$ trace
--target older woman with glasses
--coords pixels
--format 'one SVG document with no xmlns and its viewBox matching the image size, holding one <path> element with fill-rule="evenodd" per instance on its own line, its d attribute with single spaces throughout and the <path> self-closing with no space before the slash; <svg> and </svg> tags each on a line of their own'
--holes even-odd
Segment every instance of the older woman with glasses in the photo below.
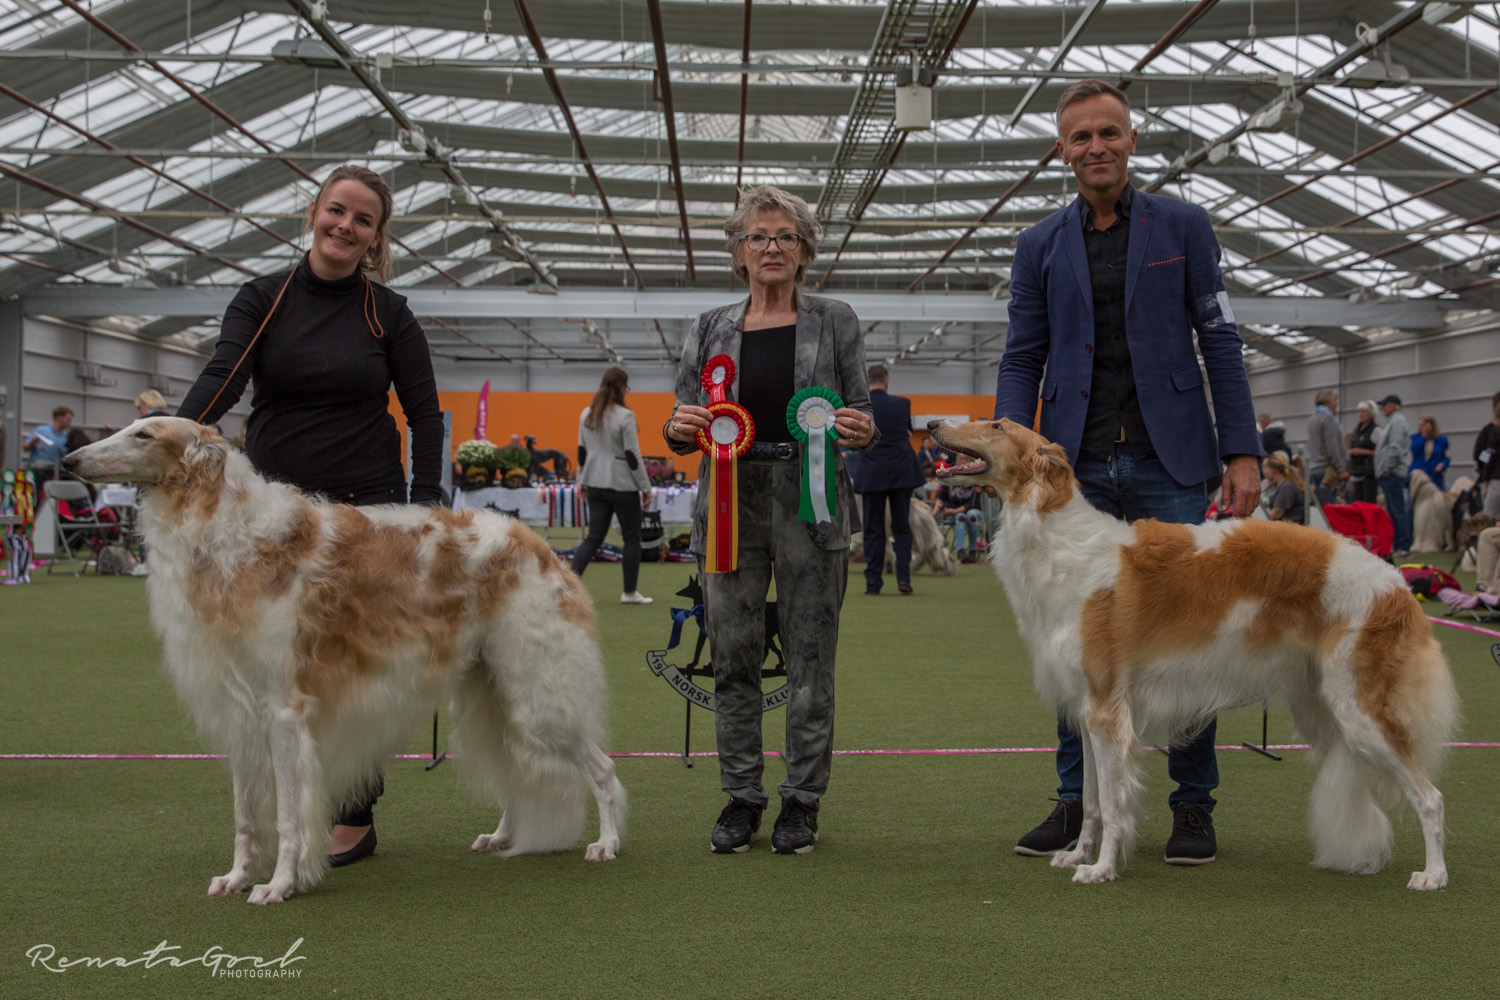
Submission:
<svg viewBox="0 0 1500 1000">
<path fill-rule="evenodd" d="M 773 186 L 744 190 L 738 207 L 724 225 L 733 273 L 748 285 L 748 299 L 701 314 L 686 339 L 676 389 L 676 405 L 662 432 L 674 453 L 741 451 L 732 477 L 738 488 L 709 508 L 711 466 L 722 460 L 704 457 L 691 538 L 699 563 L 715 675 L 716 733 L 722 788 L 731 797 L 712 830 L 711 849 L 717 853 L 742 853 L 750 848 L 769 798 L 763 784 L 761 677 L 768 587 L 774 575 L 782 648 L 787 668 L 786 779 L 780 784 L 781 810 L 772 835 L 773 852 L 803 854 L 812 850 L 818 835 L 818 809 L 829 780 L 832 751 L 834 671 L 839 615 L 847 581 L 853 489 L 837 444 L 866 451 L 877 439 L 867 386 L 863 340 L 857 317 L 846 304 L 797 291 L 817 250 L 818 226 L 805 201 Z M 734 553 L 732 569 L 722 560 L 725 547 Z M 733 520 L 720 516 L 738 501 Z"/>
</svg>

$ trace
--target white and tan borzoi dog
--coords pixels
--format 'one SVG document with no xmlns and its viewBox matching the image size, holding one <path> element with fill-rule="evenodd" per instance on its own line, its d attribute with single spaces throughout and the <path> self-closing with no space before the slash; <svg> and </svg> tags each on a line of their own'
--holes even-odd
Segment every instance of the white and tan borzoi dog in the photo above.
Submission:
<svg viewBox="0 0 1500 1000">
<path fill-rule="evenodd" d="M 1451 509 L 1457 494 L 1446 493 L 1435 484 L 1427 473 L 1419 469 L 1410 472 L 1409 486 L 1412 526 L 1411 550 L 1415 552 L 1436 552 L 1449 550 L 1454 543 Z"/>
<path fill-rule="evenodd" d="M 274 903 L 317 883 L 324 874 L 326 841 L 335 807 L 366 786 L 383 758 L 399 749 L 444 698 L 451 699 L 456 759 L 472 786 L 504 809 L 497 829 L 474 840 L 472 850 L 525 853 L 568 849 L 583 830 L 583 788 L 591 786 L 598 804 L 601 837 L 585 851 L 589 861 L 615 858 L 627 803 L 612 762 L 599 748 L 607 693 L 591 603 L 578 581 L 528 526 L 497 514 L 397 506 L 356 508 L 310 499 L 289 486 L 268 482 L 211 430 L 183 418 L 140 419 L 109 438 L 71 453 L 64 464 L 86 480 L 142 483 L 140 521 L 150 553 L 149 604 L 171 677 L 201 730 L 231 764 L 236 828 L 232 869 L 209 883 L 210 896 L 250 891 L 250 903 Z M 269 882 L 256 884 L 275 861 Z"/>
<path fill-rule="evenodd" d="M 1062 449 L 1022 426 L 1004 421 L 929 426 L 938 445 L 967 459 L 941 475 L 948 481 L 994 487 L 1006 503 L 991 555 L 1031 654 L 1039 693 L 1073 723 L 1084 748 L 1083 830 L 1075 849 L 1054 855 L 1053 866 L 1076 869 L 1074 882 L 1113 881 L 1118 860 L 1133 844 L 1142 788 L 1137 748 L 1141 736 L 1189 737 L 1216 711 L 1283 695 L 1320 768 L 1308 809 L 1317 866 L 1356 873 L 1377 872 L 1389 855 L 1393 833 L 1380 801 L 1398 788 L 1414 806 L 1425 837 L 1425 869 L 1410 876 L 1409 889 L 1445 888 L 1443 798 L 1427 776 L 1456 722 L 1457 704 L 1452 678 L 1426 618 L 1398 572 L 1351 541 L 1303 526 L 1248 519 L 1187 526 L 1144 520 L 1128 524 L 1094 509 L 1083 496 Z"/>
</svg>

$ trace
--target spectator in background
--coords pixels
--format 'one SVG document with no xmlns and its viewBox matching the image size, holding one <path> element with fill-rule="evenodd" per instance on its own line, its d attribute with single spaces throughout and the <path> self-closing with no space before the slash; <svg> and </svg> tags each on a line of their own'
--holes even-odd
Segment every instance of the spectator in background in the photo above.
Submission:
<svg viewBox="0 0 1500 1000">
<path fill-rule="evenodd" d="M 1333 503 L 1349 478 L 1349 463 L 1345 437 L 1337 415 L 1339 395 L 1335 389 L 1322 389 L 1315 394 L 1315 409 L 1308 421 L 1306 457 L 1308 480 L 1321 504 Z"/>
<path fill-rule="evenodd" d="M 971 563 L 980 561 L 979 549 L 982 543 L 987 545 L 987 540 L 982 540 L 983 526 L 983 514 L 981 508 L 981 491 L 976 487 L 945 484 L 939 488 L 933 504 L 934 515 L 940 519 L 951 517 L 955 528 L 955 545 L 960 562 Z"/>
<path fill-rule="evenodd" d="M 866 595 L 878 595 L 882 586 L 886 544 L 887 504 L 898 591 L 902 594 L 911 594 L 910 566 L 913 538 L 909 521 L 911 497 L 915 489 L 925 484 L 925 478 L 910 443 L 911 403 L 909 398 L 888 394 L 889 373 L 885 366 L 877 364 L 868 368 L 869 398 L 880 439 L 863 456 L 852 478 L 855 491 L 862 496 L 863 547 L 865 560 Z"/>
<path fill-rule="evenodd" d="M 923 443 L 918 452 L 918 458 L 925 474 L 931 476 L 935 470 L 938 463 L 948 461 L 947 455 L 930 436 L 924 438 Z"/>
<path fill-rule="evenodd" d="M 1386 502 L 1387 511 L 1394 523 L 1393 558 L 1402 558 L 1409 554 L 1412 537 L 1412 524 L 1407 502 L 1406 483 L 1409 473 L 1411 454 L 1408 446 L 1410 436 L 1405 417 L 1400 413 L 1401 401 L 1399 396 L 1389 394 L 1377 402 L 1387 420 L 1384 434 L 1376 446 L 1375 473 Z"/>
<path fill-rule="evenodd" d="M 1265 459 L 1264 467 L 1270 486 L 1267 515 L 1272 520 L 1282 520 L 1298 524 L 1305 524 L 1304 483 L 1285 457 L 1285 452 L 1276 452 Z"/>
<path fill-rule="evenodd" d="M 654 600 L 637 590 L 641 552 L 642 509 L 650 498 L 650 482 L 640 452 L 634 414 L 627 406 L 628 374 L 621 367 L 608 368 L 591 403 L 580 415 L 578 452 L 579 484 L 587 489 L 590 523 L 589 534 L 575 552 L 571 569 L 581 577 L 608 532 L 612 520 L 618 519 L 623 542 L 623 587 L 620 603 L 645 606 Z"/>
<path fill-rule="evenodd" d="M 58 406 L 52 411 L 52 423 L 37 425 L 23 445 L 23 450 L 29 453 L 27 467 L 33 471 L 38 482 L 54 477 L 60 460 L 68 452 L 67 437 L 75 415 L 68 406 Z"/>
<path fill-rule="evenodd" d="M 1492 527 L 1483 530 L 1478 537 L 1476 563 L 1476 591 L 1491 594 L 1500 593 L 1500 527 Z"/>
<path fill-rule="evenodd" d="M 166 400 L 158 390 L 148 388 L 135 397 L 134 402 L 140 417 L 163 416 L 168 415 L 166 408 Z"/>
<path fill-rule="evenodd" d="M 1500 392 L 1496 392 L 1491 401 L 1491 420 L 1481 428 L 1476 437 L 1473 450 L 1477 481 L 1482 485 L 1484 497 L 1484 511 L 1500 518 Z"/>
<path fill-rule="evenodd" d="M 1377 503 L 1378 485 L 1374 472 L 1375 434 L 1378 426 L 1374 420 L 1375 404 L 1372 400 L 1363 400 L 1358 407 L 1358 423 L 1348 436 L 1348 448 L 1350 475 L 1350 497 L 1352 501 Z"/>
<path fill-rule="evenodd" d="M 1286 442 L 1285 433 L 1285 423 L 1278 419 L 1274 419 L 1270 413 L 1262 412 L 1257 417 L 1263 449 L 1267 456 L 1277 451 L 1289 452 Z"/>
<path fill-rule="evenodd" d="M 1432 415 L 1423 415 L 1418 418 L 1417 432 L 1410 437 L 1412 456 L 1410 469 L 1424 471 L 1439 490 L 1444 489 L 1444 473 L 1449 464 L 1447 452 L 1449 442 L 1446 436 L 1439 433 L 1437 421 Z"/>
</svg>

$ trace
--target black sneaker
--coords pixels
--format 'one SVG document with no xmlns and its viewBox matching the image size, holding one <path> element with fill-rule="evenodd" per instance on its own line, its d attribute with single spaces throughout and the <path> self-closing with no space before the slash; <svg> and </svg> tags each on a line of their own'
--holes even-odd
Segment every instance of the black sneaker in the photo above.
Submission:
<svg viewBox="0 0 1500 1000">
<path fill-rule="evenodd" d="M 1172 833 L 1167 843 L 1164 858 L 1167 863 L 1177 865 L 1200 865 L 1213 862 L 1216 857 L 1216 839 L 1210 813 L 1200 805 L 1189 803 L 1175 807 Z"/>
<path fill-rule="evenodd" d="M 775 854 L 804 854 L 812 851 L 818 838 L 817 823 L 817 810 L 792 799 L 784 798 L 772 835 L 772 849 Z"/>
<path fill-rule="evenodd" d="M 1029 856 L 1049 856 L 1057 852 L 1075 847 L 1080 836 L 1083 816 L 1081 802 L 1069 799 L 1058 799 L 1056 806 L 1045 820 L 1021 838 L 1015 846 L 1016 853 Z"/>
<path fill-rule="evenodd" d="M 740 799 L 731 799 L 730 803 L 721 812 L 712 833 L 711 850 L 715 853 L 725 854 L 747 852 L 759 829 L 763 808 Z"/>
</svg>

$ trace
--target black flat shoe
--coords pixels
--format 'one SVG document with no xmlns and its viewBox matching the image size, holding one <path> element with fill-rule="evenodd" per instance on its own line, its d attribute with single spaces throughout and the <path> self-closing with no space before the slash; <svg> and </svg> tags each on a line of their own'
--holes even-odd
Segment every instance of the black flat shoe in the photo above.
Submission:
<svg viewBox="0 0 1500 1000">
<path fill-rule="evenodd" d="M 360 842 L 348 850 L 340 853 L 326 855 L 330 868 L 336 868 L 348 865 L 373 855 L 377 844 L 377 838 L 375 829 L 372 825 Z"/>
</svg>

